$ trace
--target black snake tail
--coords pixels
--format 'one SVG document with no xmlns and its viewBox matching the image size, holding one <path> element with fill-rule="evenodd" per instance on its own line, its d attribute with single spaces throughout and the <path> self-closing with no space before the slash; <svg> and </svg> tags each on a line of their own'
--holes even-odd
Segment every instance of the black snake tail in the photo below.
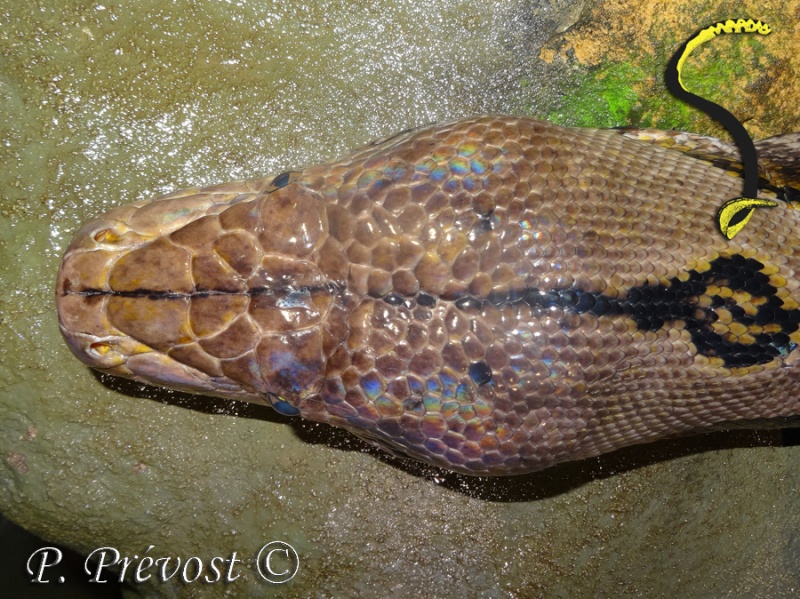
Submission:
<svg viewBox="0 0 800 599">
<path fill-rule="evenodd" d="M 668 64 L 665 74 L 665 83 L 670 92 L 679 99 L 699 109 L 715 119 L 728 130 L 740 151 L 743 168 L 743 189 L 741 197 L 727 201 L 718 212 L 717 218 L 720 229 L 724 236 L 731 239 L 744 227 L 756 207 L 771 207 L 776 205 L 774 202 L 757 198 L 759 177 L 757 152 L 752 139 L 740 121 L 730 112 L 721 106 L 687 90 L 681 79 L 681 69 L 689 54 L 698 46 L 712 39 L 721 33 L 758 33 L 767 35 L 771 30 L 768 24 L 751 19 L 739 19 L 716 23 L 699 31 L 685 42 L 674 54 Z"/>
</svg>

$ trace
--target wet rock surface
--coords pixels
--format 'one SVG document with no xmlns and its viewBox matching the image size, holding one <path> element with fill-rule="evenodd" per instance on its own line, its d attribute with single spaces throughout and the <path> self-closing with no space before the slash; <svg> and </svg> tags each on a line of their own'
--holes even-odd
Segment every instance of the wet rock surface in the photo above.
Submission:
<svg viewBox="0 0 800 599">
<path fill-rule="evenodd" d="M 742 104 L 722 102 L 742 119 L 750 117 L 758 137 L 797 129 L 796 95 L 796 32 L 785 26 L 797 3 L 731 3 L 712 9 L 660 11 L 652 1 L 634 10 L 629 2 L 439 3 L 436 7 L 400 2 L 357 7 L 337 2 L 298 6 L 135 3 L 4 8 L 10 26 L 0 38 L 4 173 L 0 179 L 0 458 L 0 512 L 44 539 L 86 553 L 108 545 L 129 556 L 188 557 L 253 559 L 269 540 L 290 543 L 300 556 L 300 572 L 289 584 L 274 586 L 260 579 L 252 563 L 242 565 L 236 582 L 208 584 L 150 580 L 125 587 L 126 594 L 162 597 L 275 596 L 371 596 L 391 588 L 392 596 L 672 596 L 677 587 L 687 596 L 786 596 L 797 586 L 799 453 L 775 432 L 733 432 L 661 443 L 516 478 L 475 480 L 387 457 L 341 431 L 285 419 L 266 408 L 174 394 L 95 376 L 70 355 L 58 332 L 51 290 L 62 251 L 79 224 L 114 206 L 169 190 L 279 172 L 333 158 L 367 141 L 414 125 L 486 112 L 522 112 L 570 124 L 606 126 L 628 124 L 704 128 L 704 117 L 682 111 L 660 88 L 663 63 L 675 44 L 704 24 L 735 13 L 771 21 L 775 36 L 754 42 L 723 38 L 699 55 L 694 76 L 700 90 L 720 80 L 746 81 Z M 742 68 L 713 71 L 707 84 L 703 60 L 733 52 Z M 29 555 L 11 552 L 2 567 L 22 571 Z"/>
</svg>

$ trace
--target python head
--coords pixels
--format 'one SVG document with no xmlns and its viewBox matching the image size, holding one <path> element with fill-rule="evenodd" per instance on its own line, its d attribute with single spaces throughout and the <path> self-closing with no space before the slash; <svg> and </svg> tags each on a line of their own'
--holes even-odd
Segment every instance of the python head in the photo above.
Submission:
<svg viewBox="0 0 800 599">
<path fill-rule="evenodd" d="M 282 413 L 297 414 L 298 409 L 282 397 L 292 398 L 295 404 L 320 390 L 323 346 L 333 340 L 321 325 L 327 319 L 338 288 L 334 263 L 323 273 L 318 263 L 328 225 L 320 200 L 292 182 L 294 173 L 274 177 L 181 192 L 156 200 L 139 202 L 117 208 L 81 227 L 65 254 L 57 279 L 57 303 L 60 328 L 71 350 L 82 362 L 99 371 L 155 385 L 272 405 Z"/>
</svg>

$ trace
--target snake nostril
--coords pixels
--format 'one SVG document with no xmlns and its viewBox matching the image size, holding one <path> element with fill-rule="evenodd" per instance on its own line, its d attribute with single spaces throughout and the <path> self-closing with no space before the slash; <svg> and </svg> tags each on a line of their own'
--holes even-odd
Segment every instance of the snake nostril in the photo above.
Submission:
<svg viewBox="0 0 800 599">
<path fill-rule="evenodd" d="M 102 341 L 104 342 L 95 342 L 90 344 L 86 352 L 90 357 L 105 367 L 111 367 L 121 365 L 125 360 L 121 353 L 115 349 L 111 343 Z"/>
<path fill-rule="evenodd" d="M 95 342 L 90 345 L 89 348 L 92 353 L 99 357 L 102 357 L 106 355 L 111 351 L 111 347 L 109 343 L 105 342 Z"/>
<path fill-rule="evenodd" d="M 120 238 L 118 232 L 110 228 L 105 228 L 95 232 L 92 236 L 95 241 L 99 243 L 107 243 L 112 244 L 118 242 Z"/>
</svg>

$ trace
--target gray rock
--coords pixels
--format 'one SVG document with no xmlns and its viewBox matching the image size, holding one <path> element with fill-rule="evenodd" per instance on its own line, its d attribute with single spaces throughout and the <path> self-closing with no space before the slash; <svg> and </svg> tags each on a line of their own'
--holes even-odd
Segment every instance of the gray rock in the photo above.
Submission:
<svg viewBox="0 0 800 599">
<path fill-rule="evenodd" d="M 125 594 L 159 597 L 276 596 L 287 597 L 466 597 L 675 596 L 786 596 L 797 586 L 799 451 L 771 446 L 781 439 L 777 433 L 735 433 L 657 444 L 513 479 L 469 479 L 386 457 L 343 432 L 285 419 L 265 409 L 160 391 L 96 377 L 72 357 L 58 334 L 51 290 L 62 251 L 81 222 L 113 206 L 173 189 L 273 173 L 335 157 L 367 141 L 414 125 L 486 112 L 549 110 L 563 100 L 565 77 L 584 67 L 575 62 L 538 62 L 540 46 L 588 15 L 589 2 L 322 2 L 312 5 L 193 3 L 178 7 L 155 1 L 34 10 L 23 3 L 6 7 L 7 25 L 0 37 L 1 140 L 0 220 L 0 512 L 48 542 L 62 543 L 85 555 L 107 545 L 130 557 L 160 557 L 203 558 L 206 568 L 214 556 L 252 560 L 267 541 L 287 542 L 299 553 L 300 571 L 289 584 L 273 586 L 259 577 L 251 561 L 236 568 L 241 577 L 228 584 L 150 580 L 128 586 Z M 11 554 L 1 566 L 22 571 L 29 554 Z"/>
</svg>

